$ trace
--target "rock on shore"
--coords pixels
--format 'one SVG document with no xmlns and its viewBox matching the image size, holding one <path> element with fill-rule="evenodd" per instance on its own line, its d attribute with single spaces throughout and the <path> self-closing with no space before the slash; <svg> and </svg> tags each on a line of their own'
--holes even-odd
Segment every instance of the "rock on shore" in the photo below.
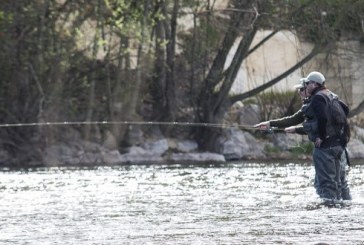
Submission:
<svg viewBox="0 0 364 245">
<path fill-rule="evenodd" d="M 121 151 L 116 149 L 110 149 L 99 144 L 79 140 L 67 143 L 62 143 L 49 146 L 45 150 L 43 159 L 44 165 L 51 166 L 96 165 L 139 164 L 194 163 L 223 163 L 227 161 L 253 159 L 257 160 L 295 158 L 306 159 L 310 157 L 311 152 L 299 155 L 292 153 L 292 148 L 309 143 L 305 136 L 281 133 L 269 135 L 262 139 L 258 139 L 248 132 L 245 132 L 237 128 L 231 128 L 226 130 L 222 136 L 217 140 L 217 152 L 199 152 L 195 141 L 191 140 L 182 140 L 162 138 L 152 141 L 145 140 L 145 143 L 127 148 Z M 363 142 L 364 138 L 359 137 L 351 140 L 348 145 L 349 155 L 352 159 L 364 158 L 364 146 Z"/>
</svg>

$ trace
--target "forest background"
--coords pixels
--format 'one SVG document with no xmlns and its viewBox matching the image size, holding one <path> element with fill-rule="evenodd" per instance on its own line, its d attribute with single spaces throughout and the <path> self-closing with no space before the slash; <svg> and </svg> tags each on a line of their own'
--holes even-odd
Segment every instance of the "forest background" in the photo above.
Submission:
<svg viewBox="0 0 364 245">
<path fill-rule="evenodd" d="M 13 1 L 0 1 L 0 124 L 0 142 L 1 154 L 6 154 L 8 164 L 19 164 L 31 161 L 42 162 L 44 149 L 53 143 L 70 141 L 76 132 L 82 140 L 101 143 L 113 139 L 115 148 L 120 149 L 132 145 L 132 126 L 124 123 L 74 124 L 55 126 L 42 126 L 46 122 L 184 122 L 199 125 L 217 125 L 225 123 L 227 112 L 237 103 L 252 103 L 260 105 L 261 120 L 292 114 L 299 108 L 301 102 L 294 91 L 279 93 L 268 90 L 273 86 L 318 56 L 336 56 L 338 42 L 347 40 L 364 41 L 364 0 L 233 0 L 227 1 L 223 8 L 212 0 L 33 0 Z M 252 89 L 236 94 L 230 92 L 243 61 L 281 30 L 294 32 L 300 39 L 312 43 L 312 50 L 300 60 L 278 76 Z M 215 152 L 216 141 L 224 128 L 203 126 L 183 127 L 166 123 L 157 127 L 165 137 L 186 138 L 194 139 L 198 144 L 198 150 Z M 252 45 L 254 37 L 260 30 L 272 30 L 259 44 Z M 349 116 L 360 118 L 364 103 L 357 103 Z M 228 54 L 237 40 L 240 40 L 231 62 L 226 67 Z M 145 135 L 150 130 L 150 126 L 143 128 Z M 187 23 L 182 21 L 187 15 L 191 21 Z M 29 126 L 13 126 L 19 124 L 33 124 Z M 326 62 L 328 68 L 334 64 Z M 361 120 L 355 120 L 361 126 Z"/>
</svg>

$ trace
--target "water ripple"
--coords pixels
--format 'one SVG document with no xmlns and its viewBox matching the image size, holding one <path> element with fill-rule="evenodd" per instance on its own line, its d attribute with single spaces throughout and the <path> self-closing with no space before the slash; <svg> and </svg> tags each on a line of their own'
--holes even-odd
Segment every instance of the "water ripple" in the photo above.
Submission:
<svg viewBox="0 0 364 245">
<path fill-rule="evenodd" d="M 312 186 L 314 173 L 311 164 L 277 164 L 235 163 L 218 166 L 192 166 L 176 165 L 100 167 L 91 169 L 65 168 L 36 169 L 29 171 L 16 171 L 4 170 L 0 172 L 0 216 L 1 244 L 314 244 L 320 242 L 339 244 L 362 244 L 364 205 L 364 182 L 362 176 L 364 165 L 353 165 L 349 174 L 354 200 L 336 208 L 326 208 L 317 198 Z"/>
</svg>

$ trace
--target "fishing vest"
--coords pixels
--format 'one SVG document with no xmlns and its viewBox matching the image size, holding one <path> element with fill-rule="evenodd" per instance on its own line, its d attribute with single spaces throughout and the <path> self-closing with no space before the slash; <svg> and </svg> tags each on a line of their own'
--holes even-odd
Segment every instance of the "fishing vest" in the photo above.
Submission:
<svg viewBox="0 0 364 245">
<path fill-rule="evenodd" d="M 343 124 L 335 122 L 338 120 L 345 120 L 341 117 L 345 117 L 346 121 L 346 115 L 336 115 L 337 111 L 333 116 L 334 111 L 333 104 L 333 100 L 338 100 L 337 95 L 327 90 L 322 90 L 317 92 L 314 96 L 321 96 L 326 100 L 326 105 L 325 112 L 327 116 L 326 131 L 326 137 L 323 142 L 328 141 L 334 142 L 338 140 L 340 141 L 340 137 L 342 134 Z M 305 122 L 303 123 L 303 127 L 304 131 L 308 134 L 308 138 L 314 143 L 319 136 L 318 127 L 318 121 L 315 116 L 313 108 L 311 104 L 312 99 L 308 104 L 302 106 L 302 111 L 305 117 Z"/>
</svg>

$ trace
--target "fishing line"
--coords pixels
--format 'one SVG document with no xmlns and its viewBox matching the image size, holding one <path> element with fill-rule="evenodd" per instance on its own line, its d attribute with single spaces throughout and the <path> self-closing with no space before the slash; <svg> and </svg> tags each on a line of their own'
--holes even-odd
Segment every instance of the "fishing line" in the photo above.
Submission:
<svg viewBox="0 0 364 245">
<path fill-rule="evenodd" d="M 225 128 L 229 128 L 238 127 L 246 129 L 257 129 L 252 126 L 248 125 L 226 124 L 202 123 L 188 122 L 161 122 L 149 121 L 145 122 L 141 121 L 75 121 L 65 121 L 63 122 L 48 122 L 26 123 L 10 123 L 0 124 L 0 128 L 15 127 L 20 127 L 43 126 L 55 126 L 78 125 L 115 125 L 119 124 L 120 125 L 162 125 L 179 126 L 202 127 L 210 127 Z"/>
<path fill-rule="evenodd" d="M 185 122 L 179 122 L 175 121 L 171 122 L 143 121 L 66 121 L 62 122 L 51 122 L 17 123 L 10 123 L 0 124 L 0 128 L 24 127 L 47 126 L 60 126 L 83 125 L 146 125 L 144 126 L 153 125 L 180 126 L 191 127 L 203 127 L 226 128 L 238 128 L 246 130 L 257 131 L 263 131 L 272 134 L 279 132 L 284 132 L 284 130 L 279 128 L 273 127 L 268 128 L 263 130 L 253 126 L 249 125 L 238 124 L 210 123 Z"/>
</svg>

